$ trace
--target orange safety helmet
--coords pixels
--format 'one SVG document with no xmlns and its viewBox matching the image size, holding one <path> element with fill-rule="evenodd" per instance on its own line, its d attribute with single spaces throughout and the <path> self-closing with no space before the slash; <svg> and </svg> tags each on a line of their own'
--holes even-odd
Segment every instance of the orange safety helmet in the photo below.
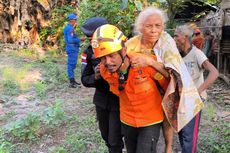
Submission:
<svg viewBox="0 0 230 153">
<path fill-rule="evenodd" d="M 116 26 L 108 24 L 106 24 L 96 29 L 96 30 L 93 35 L 91 43 L 91 45 L 93 49 L 95 58 L 98 58 L 116 52 L 120 50 L 124 47 L 124 43 L 127 39 L 126 37 Z"/>
</svg>

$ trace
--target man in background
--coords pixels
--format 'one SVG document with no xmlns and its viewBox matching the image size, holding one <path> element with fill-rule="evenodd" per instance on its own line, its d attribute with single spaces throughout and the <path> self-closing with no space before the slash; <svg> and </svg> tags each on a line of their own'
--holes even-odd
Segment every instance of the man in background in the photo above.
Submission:
<svg viewBox="0 0 230 153">
<path fill-rule="evenodd" d="M 204 43 L 205 39 L 202 35 L 200 29 L 195 29 L 194 34 L 193 41 L 192 39 L 192 44 L 194 44 L 198 49 L 202 50 L 204 46 Z"/>
<path fill-rule="evenodd" d="M 219 74 L 217 69 L 210 63 L 208 59 L 202 51 L 193 45 L 191 43 L 192 31 L 187 25 L 177 26 L 176 28 L 174 36 L 177 46 L 180 51 L 186 66 L 191 76 L 200 96 L 203 101 L 207 98 L 206 90 L 209 86 L 213 84 L 216 79 L 217 79 Z M 182 153 L 195 153 L 196 149 L 198 136 L 200 119 L 201 111 L 197 113 L 197 115 L 177 134 L 179 134 L 179 138 L 182 150 Z M 203 73 L 204 69 L 208 71 L 208 75 L 206 79 L 204 79 Z"/>
<path fill-rule="evenodd" d="M 77 36 L 74 29 L 77 24 L 77 19 L 76 15 L 71 13 L 71 14 L 68 15 L 68 24 L 65 26 L 64 31 L 64 38 L 66 45 L 65 47 L 68 58 L 67 63 L 67 74 L 70 82 L 69 87 L 72 88 L 80 87 L 80 83 L 76 82 L 75 80 L 75 76 L 74 71 L 76 67 L 78 56 L 80 40 Z"/>
</svg>

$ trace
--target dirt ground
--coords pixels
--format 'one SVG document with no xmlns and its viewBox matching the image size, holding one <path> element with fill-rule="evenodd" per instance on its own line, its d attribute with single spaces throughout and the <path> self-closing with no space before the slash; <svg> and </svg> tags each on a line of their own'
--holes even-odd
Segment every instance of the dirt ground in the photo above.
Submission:
<svg viewBox="0 0 230 153">
<path fill-rule="evenodd" d="M 83 117 L 88 114 L 95 114 L 94 108 L 94 104 L 88 105 L 91 107 L 84 107 L 82 104 L 82 100 L 87 97 L 91 101 L 95 89 L 82 87 L 77 89 L 71 89 L 67 88 L 68 84 L 67 82 L 60 86 L 53 88 L 49 89 L 48 94 L 46 98 L 41 100 L 41 99 L 36 98 L 36 94 L 34 90 L 29 90 L 28 92 L 24 92 L 16 97 L 12 97 L 6 96 L 2 93 L 0 93 L 0 100 L 3 101 L 3 109 L 5 114 L 12 114 L 13 110 L 13 116 L 10 120 L 4 119 L 0 120 L 0 126 L 3 127 L 9 123 L 15 120 L 23 118 L 30 112 L 35 112 L 39 113 L 46 108 L 56 99 L 64 99 L 64 107 L 68 114 L 69 115 L 74 114 L 76 111 L 79 117 Z M 206 104 L 214 104 L 216 111 L 215 116 L 213 120 L 214 122 L 222 118 L 227 121 L 229 121 L 230 115 L 229 111 L 230 99 L 230 89 L 223 81 L 219 79 L 213 86 L 209 88 L 208 93 L 209 97 Z M 50 137 L 32 145 L 31 144 L 30 152 L 37 153 L 48 153 L 50 148 L 58 144 L 62 144 L 65 138 L 66 132 L 66 125 L 63 125 L 50 132 L 52 133 Z M 17 66 L 18 59 L 8 54 L 4 54 L 0 52 L 0 70 L 10 66 L 14 67 Z M 31 70 L 27 76 L 26 80 L 31 82 L 35 82 L 42 79 L 42 70 L 39 68 Z M 177 135 L 175 133 L 174 138 L 173 152 L 178 153 L 181 151 Z M 158 145 L 158 153 L 164 153 L 164 146 L 165 146 L 163 137 L 161 132 L 160 139 Z M 206 122 L 206 116 L 202 114 L 201 122 L 202 130 L 206 131 L 206 129 L 210 128 Z M 217 98 L 220 93 L 223 95 L 219 101 Z M 65 66 L 65 62 L 59 62 L 64 68 Z M 0 81 L 2 81 L 3 77 L 0 72 Z M 23 60 L 27 62 L 29 60 L 25 59 Z"/>
</svg>

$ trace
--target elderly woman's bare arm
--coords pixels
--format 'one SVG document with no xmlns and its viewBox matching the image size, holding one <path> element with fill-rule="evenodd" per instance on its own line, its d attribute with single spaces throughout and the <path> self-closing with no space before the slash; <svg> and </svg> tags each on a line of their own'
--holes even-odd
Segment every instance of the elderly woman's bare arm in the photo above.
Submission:
<svg viewBox="0 0 230 153">
<path fill-rule="evenodd" d="M 139 53 L 129 53 L 128 55 L 130 59 L 131 63 L 131 66 L 135 68 L 142 67 L 150 66 L 157 70 L 159 72 L 166 77 L 169 77 L 169 75 L 167 71 L 164 67 L 164 64 L 156 61 L 156 57 L 153 55 L 147 55 Z"/>
</svg>

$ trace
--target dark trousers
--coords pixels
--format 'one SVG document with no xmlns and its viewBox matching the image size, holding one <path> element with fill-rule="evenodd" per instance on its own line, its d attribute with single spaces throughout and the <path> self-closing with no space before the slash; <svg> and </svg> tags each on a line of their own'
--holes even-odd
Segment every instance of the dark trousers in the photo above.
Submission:
<svg viewBox="0 0 230 153">
<path fill-rule="evenodd" d="M 156 148 L 160 133 L 160 130 L 162 126 L 161 122 L 160 124 L 151 125 L 151 126 L 137 128 L 129 126 L 125 124 L 122 124 L 122 133 L 124 134 L 126 149 L 127 149 L 127 153 L 156 153 Z"/>
<path fill-rule="evenodd" d="M 109 153 L 122 153 L 123 144 L 121 130 L 120 114 L 118 110 L 114 110 L 104 109 L 100 107 L 96 106 L 96 108 L 97 118 L 99 123 L 99 127 L 102 137 L 106 143 L 107 146 L 109 150 Z"/>
<path fill-rule="evenodd" d="M 201 112 L 199 112 L 183 129 L 178 133 L 179 136 L 179 140 L 181 145 L 182 151 L 182 153 L 195 153 L 196 149 L 197 139 L 198 137 L 199 127 Z"/>
</svg>

